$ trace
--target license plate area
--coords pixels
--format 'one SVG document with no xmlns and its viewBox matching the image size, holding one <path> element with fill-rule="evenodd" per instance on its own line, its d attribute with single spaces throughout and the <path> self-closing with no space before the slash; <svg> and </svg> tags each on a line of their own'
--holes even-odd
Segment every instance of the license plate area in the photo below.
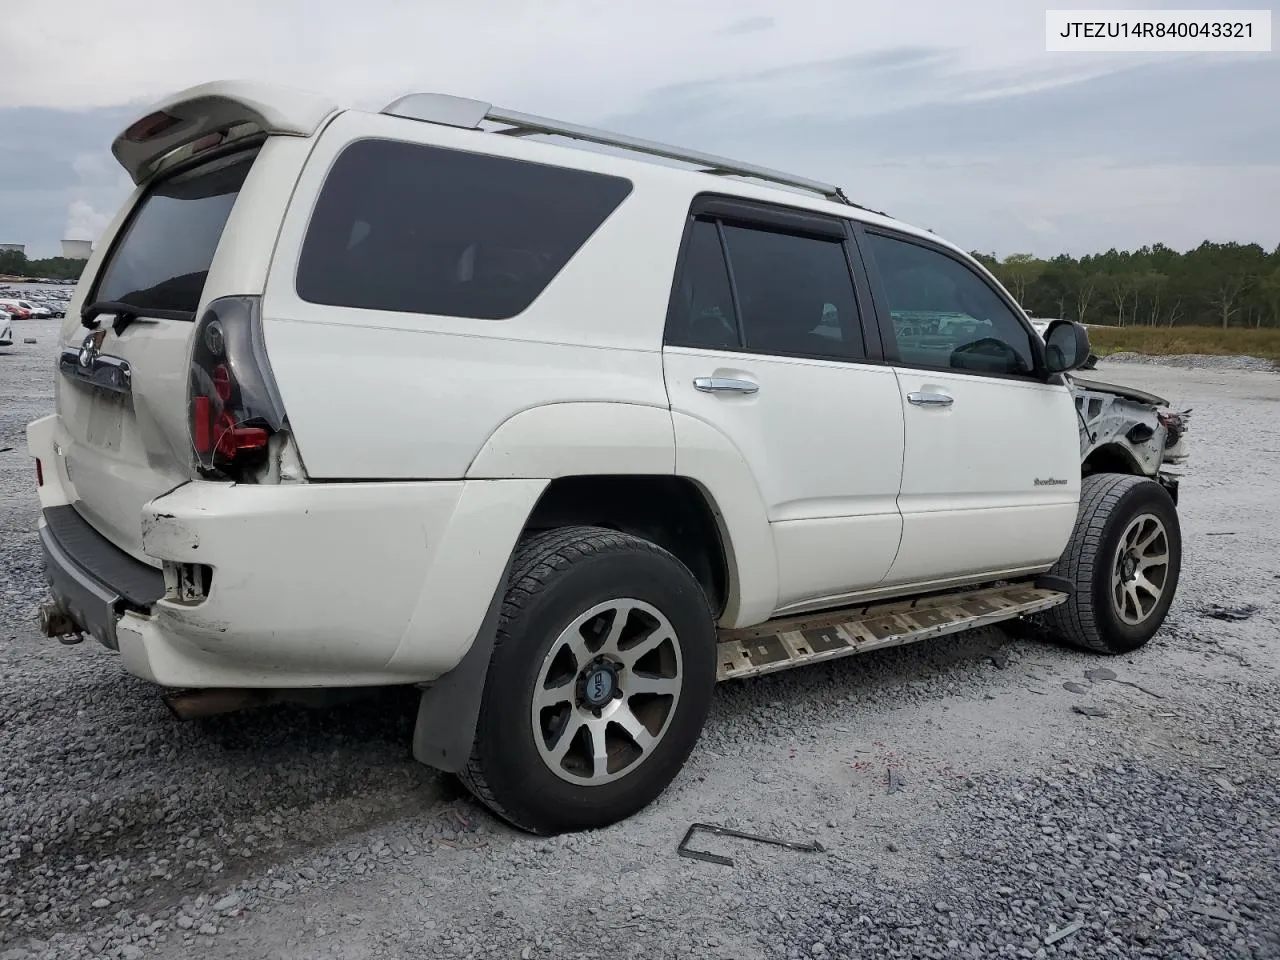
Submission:
<svg viewBox="0 0 1280 960">
<path fill-rule="evenodd" d="M 85 393 L 89 410 L 85 430 L 85 442 L 100 449 L 113 452 L 119 452 L 123 436 L 123 426 L 126 411 L 130 409 L 129 396 L 93 387 L 80 387 Z"/>
</svg>

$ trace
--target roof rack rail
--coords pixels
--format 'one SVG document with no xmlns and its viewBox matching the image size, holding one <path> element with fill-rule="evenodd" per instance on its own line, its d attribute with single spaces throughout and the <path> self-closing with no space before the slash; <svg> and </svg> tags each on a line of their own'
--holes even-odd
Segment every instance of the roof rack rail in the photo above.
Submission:
<svg viewBox="0 0 1280 960">
<path fill-rule="evenodd" d="M 381 109 L 382 114 L 476 130 L 485 121 L 506 125 L 506 129 L 498 130 L 493 133 L 510 136 L 553 135 L 619 148 L 649 156 L 694 164 L 713 174 L 748 177 L 814 192 L 828 199 L 861 209 L 868 209 L 850 201 L 838 186 L 714 155 L 496 107 L 486 102 L 436 93 L 416 93 L 400 97 Z"/>
</svg>

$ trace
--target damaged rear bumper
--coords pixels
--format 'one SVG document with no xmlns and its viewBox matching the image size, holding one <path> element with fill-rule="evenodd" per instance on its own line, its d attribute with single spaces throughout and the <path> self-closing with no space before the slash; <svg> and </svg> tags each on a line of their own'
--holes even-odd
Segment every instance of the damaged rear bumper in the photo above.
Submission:
<svg viewBox="0 0 1280 960">
<path fill-rule="evenodd" d="M 39 521 L 39 533 L 44 559 L 45 575 L 55 602 L 79 628 L 110 649 L 119 648 L 116 624 L 127 610 L 145 612 L 166 593 L 161 570 L 143 564 L 117 548 L 88 524 L 71 505 L 44 508 Z"/>
</svg>

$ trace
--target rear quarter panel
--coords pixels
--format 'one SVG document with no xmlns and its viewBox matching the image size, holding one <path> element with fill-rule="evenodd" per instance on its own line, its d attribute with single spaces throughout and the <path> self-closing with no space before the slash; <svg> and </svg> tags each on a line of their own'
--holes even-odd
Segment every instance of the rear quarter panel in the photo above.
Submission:
<svg viewBox="0 0 1280 960">
<path fill-rule="evenodd" d="M 658 188 L 648 179 L 635 178 L 632 192 L 524 312 L 504 321 L 327 306 L 302 301 L 294 287 L 298 258 L 316 197 L 337 154 L 356 138 L 379 137 L 498 154 L 618 174 L 608 157 L 377 115 L 345 113 L 324 131 L 302 174 L 284 222 L 266 286 L 264 325 L 268 353 L 308 475 L 323 479 L 449 479 L 465 477 L 490 437 L 514 417 L 547 404 L 624 404 L 668 411 L 660 349 L 668 296 L 689 193 Z M 481 459 L 507 478 L 542 466 L 513 466 L 509 457 Z"/>
</svg>

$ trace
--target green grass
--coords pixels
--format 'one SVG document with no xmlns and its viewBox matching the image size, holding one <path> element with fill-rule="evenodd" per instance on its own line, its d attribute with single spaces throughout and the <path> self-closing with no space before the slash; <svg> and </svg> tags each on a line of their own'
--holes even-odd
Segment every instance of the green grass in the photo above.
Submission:
<svg viewBox="0 0 1280 960">
<path fill-rule="evenodd" d="M 1127 327 L 1091 326 L 1088 330 L 1092 349 L 1099 357 L 1118 352 L 1131 352 L 1155 356 L 1194 354 L 1231 356 L 1242 355 L 1260 357 L 1280 364 L 1280 328 L 1263 328 L 1259 329 L 1192 326 L 1170 328 L 1138 326 Z"/>
</svg>

